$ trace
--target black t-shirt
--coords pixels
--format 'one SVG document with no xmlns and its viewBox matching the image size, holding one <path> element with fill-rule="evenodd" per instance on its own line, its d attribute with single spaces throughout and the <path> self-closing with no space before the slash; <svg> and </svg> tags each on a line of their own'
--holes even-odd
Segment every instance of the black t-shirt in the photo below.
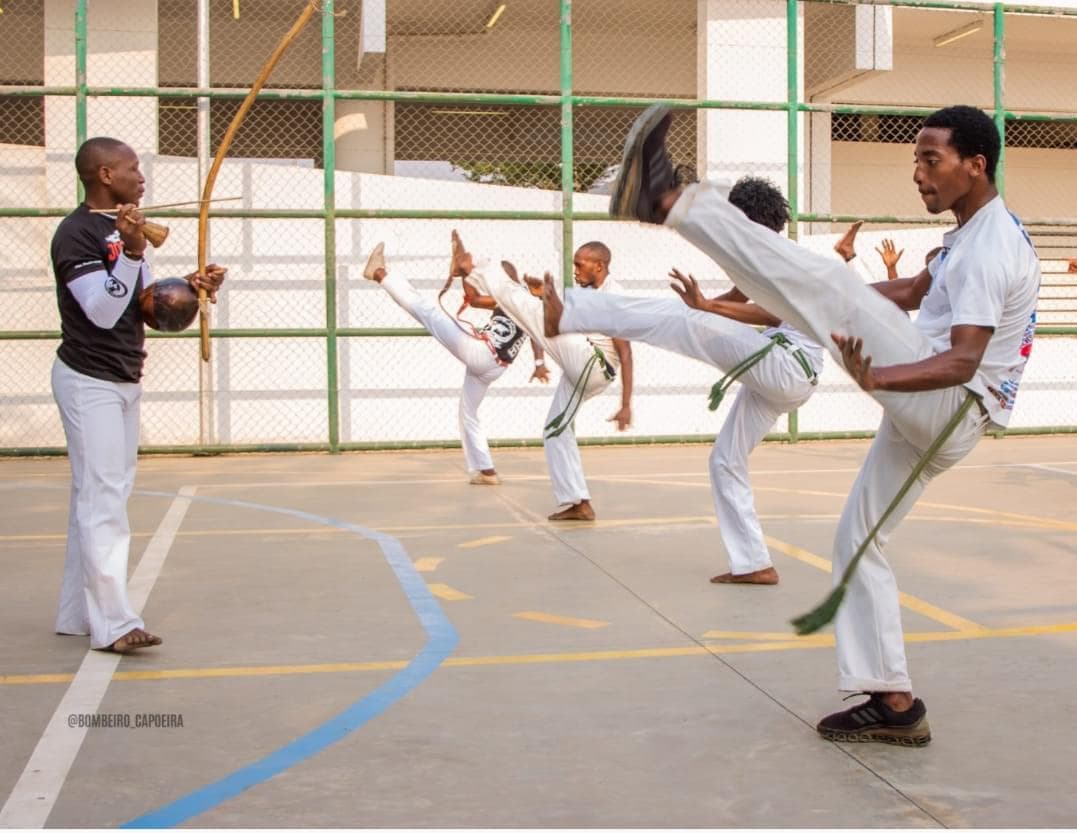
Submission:
<svg viewBox="0 0 1077 833">
<path fill-rule="evenodd" d="M 90 213 L 89 206 L 84 203 L 60 222 L 52 241 L 51 258 L 57 285 L 57 295 L 63 339 L 57 353 L 60 359 L 75 371 L 95 378 L 117 382 L 138 382 L 142 374 L 145 332 L 140 308 L 137 299 L 143 284 L 141 272 L 134 288 L 128 291 L 119 281 L 112 281 L 105 287 L 110 294 L 125 293 L 129 295 L 128 305 L 112 329 L 104 329 L 91 322 L 67 286 L 70 282 L 89 273 L 105 269 L 110 275 L 123 249 L 123 243 L 111 216 Z"/>
<path fill-rule="evenodd" d="M 528 335 L 498 306 L 492 312 L 490 320 L 481 332 L 494 348 L 498 360 L 505 365 L 511 364 L 518 354 Z"/>
</svg>

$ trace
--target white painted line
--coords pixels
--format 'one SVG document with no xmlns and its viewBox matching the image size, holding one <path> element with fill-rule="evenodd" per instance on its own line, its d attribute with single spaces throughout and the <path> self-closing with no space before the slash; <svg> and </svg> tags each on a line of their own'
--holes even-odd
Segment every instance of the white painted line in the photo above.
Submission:
<svg viewBox="0 0 1077 833">
<path fill-rule="evenodd" d="M 87 729 L 69 725 L 70 716 L 96 713 L 121 659 L 119 654 L 90 650 L 86 655 L 79 669 L 47 726 L 19 779 L 0 812 L 0 828 L 43 828 L 63 786 L 69 771 L 82 745 Z M 180 490 L 146 548 L 129 583 L 129 597 L 132 609 L 140 615 L 155 582 L 196 490 L 196 486 L 185 486 Z"/>
<path fill-rule="evenodd" d="M 1024 464 L 1025 467 L 1062 474 L 1072 477 L 1077 477 L 1077 472 L 1064 469 L 1044 464 Z"/>
</svg>

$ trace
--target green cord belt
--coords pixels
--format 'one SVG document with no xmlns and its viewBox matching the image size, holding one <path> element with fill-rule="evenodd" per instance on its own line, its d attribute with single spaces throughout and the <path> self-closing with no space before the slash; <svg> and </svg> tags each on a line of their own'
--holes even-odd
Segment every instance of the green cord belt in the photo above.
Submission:
<svg viewBox="0 0 1077 833">
<path fill-rule="evenodd" d="M 775 346 L 780 345 L 788 350 L 803 370 L 810 383 L 815 386 L 818 382 L 818 376 L 800 347 L 780 332 L 769 336 L 770 342 L 759 350 L 747 357 L 735 366 L 716 383 L 712 387 L 709 397 L 709 409 L 713 411 L 718 408 L 730 386 L 741 376 L 762 360 Z"/>
<path fill-rule="evenodd" d="M 595 346 L 594 352 L 589 358 L 582 372 L 576 382 L 565 409 L 551 420 L 544 428 L 544 439 L 555 438 L 565 431 L 571 424 L 584 398 L 584 393 L 591 374 L 597 365 L 601 365 L 602 371 L 608 381 L 612 381 L 615 377 L 615 371 L 610 366 L 601 350 Z"/>
</svg>

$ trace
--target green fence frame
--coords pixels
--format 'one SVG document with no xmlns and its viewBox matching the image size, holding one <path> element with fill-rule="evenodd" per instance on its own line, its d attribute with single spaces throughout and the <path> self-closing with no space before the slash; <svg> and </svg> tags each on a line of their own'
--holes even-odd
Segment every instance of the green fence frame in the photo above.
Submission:
<svg viewBox="0 0 1077 833">
<path fill-rule="evenodd" d="M 1077 18 L 1077 8 L 1027 6 L 1000 2 L 988 5 L 952 0 L 795 0 L 786 0 L 787 61 L 787 100 L 783 102 L 583 96 L 573 93 L 572 0 L 558 0 L 560 36 L 560 92 L 556 95 L 532 95 L 373 90 L 339 90 L 335 88 L 334 0 L 322 0 L 322 88 L 318 90 L 262 90 L 258 100 L 321 100 L 323 111 L 324 201 L 322 210 L 215 210 L 212 216 L 225 218 L 320 219 L 324 220 L 326 324 L 325 328 L 211 329 L 212 338 L 288 337 L 325 339 L 327 345 L 328 437 L 326 443 L 286 443 L 161 446 L 141 447 L 141 453 L 216 453 L 380 450 L 459 447 L 459 441 L 365 442 L 341 443 L 339 433 L 338 340 L 353 337 L 412 337 L 429 335 L 421 329 L 339 328 L 336 323 L 336 279 L 335 220 L 340 219 L 440 219 L 557 220 L 562 223 L 564 285 L 572 285 L 573 222 L 608 219 L 607 214 L 573 211 L 573 108 L 577 106 L 642 107 L 661 101 L 675 108 L 783 111 L 787 114 L 788 201 L 790 206 L 789 236 L 796 240 L 799 222 L 864 222 L 880 224 L 948 224 L 920 216 L 852 215 L 800 212 L 798 186 L 798 120 L 801 113 L 822 112 L 869 115 L 928 115 L 932 109 L 901 107 L 809 104 L 799 100 L 798 11 L 802 2 L 835 5 L 877 5 L 943 10 L 991 11 L 993 20 L 994 119 L 1004 140 L 996 180 L 1001 194 L 1005 185 L 1005 126 L 1007 121 L 1077 122 L 1077 114 L 1014 113 L 1005 109 L 1005 14 L 1033 14 Z M 386 210 L 338 209 L 335 204 L 335 106 L 337 100 L 356 100 L 559 107 L 561 116 L 561 212 Z M 247 90 L 213 88 L 91 87 L 87 85 L 87 0 L 77 0 L 75 16 L 75 86 L 0 87 L 0 96 L 74 96 L 76 103 L 76 143 L 87 139 L 87 101 L 90 96 L 224 99 L 245 97 Z M 580 445 L 603 445 L 712 442 L 713 435 L 674 435 L 579 439 Z M 767 440 L 787 441 L 870 438 L 875 432 L 799 432 L 796 411 L 789 413 L 788 432 L 768 435 Z M 0 217 L 62 217 L 71 207 L 37 209 L 0 207 Z M 0 341 L 60 339 L 59 331 L 0 331 Z M 1077 425 L 1012 429 L 994 436 L 1077 433 Z M 65 455 L 64 447 L 0 448 L 0 456 Z M 1027 218 L 1026 225 L 1077 227 L 1077 219 Z M 1040 326 L 1037 335 L 1077 336 L 1077 327 Z M 491 440 L 493 447 L 541 446 L 541 440 Z M 198 338 L 197 330 L 176 334 L 148 333 L 151 338 Z M 161 218 L 193 218 L 196 211 L 161 211 Z"/>
</svg>

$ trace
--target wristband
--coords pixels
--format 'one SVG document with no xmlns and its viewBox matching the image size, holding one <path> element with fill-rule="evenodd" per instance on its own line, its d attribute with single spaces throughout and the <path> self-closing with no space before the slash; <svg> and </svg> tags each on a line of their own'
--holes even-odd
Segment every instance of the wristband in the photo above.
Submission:
<svg viewBox="0 0 1077 833">
<path fill-rule="evenodd" d="M 536 367 L 540 367 L 545 366 L 545 364 L 544 359 L 536 359 L 535 361 L 535 365 Z"/>
<path fill-rule="evenodd" d="M 136 253 L 132 252 L 125 248 L 124 247 L 123 252 L 125 256 L 133 260 L 143 260 L 143 253 Z"/>
</svg>

